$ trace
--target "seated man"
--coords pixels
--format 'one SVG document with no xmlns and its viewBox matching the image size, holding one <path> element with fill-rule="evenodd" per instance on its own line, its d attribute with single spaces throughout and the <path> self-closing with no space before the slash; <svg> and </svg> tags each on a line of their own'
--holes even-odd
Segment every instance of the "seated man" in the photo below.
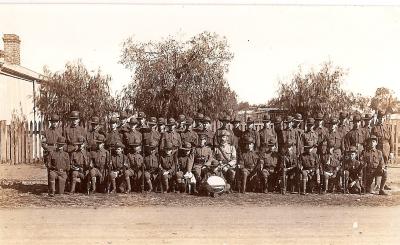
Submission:
<svg viewBox="0 0 400 245">
<path fill-rule="evenodd" d="M 254 150 L 255 142 L 253 138 L 249 136 L 244 136 L 242 142 L 244 148 L 238 160 L 238 180 L 239 192 L 246 193 L 247 187 L 247 180 L 252 184 L 254 184 L 255 179 L 261 170 L 262 165 L 262 161 Z"/>
<path fill-rule="evenodd" d="M 160 161 L 161 171 L 160 171 L 162 175 L 161 177 L 163 190 L 165 192 L 170 192 L 172 189 L 169 188 L 174 184 L 169 182 L 173 175 L 174 176 L 176 168 L 177 156 L 176 154 L 173 154 L 173 151 L 174 147 L 171 142 L 167 141 L 164 145 L 162 151 L 160 155 Z"/>
<path fill-rule="evenodd" d="M 356 159 L 357 155 L 357 147 L 353 146 L 351 146 L 348 151 L 349 157 L 344 161 L 343 168 L 343 176 L 344 174 L 343 187 L 344 193 L 349 193 L 349 189 L 351 189 L 355 187 L 357 192 L 361 194 L 362 188 L 361 189 L 362 174 L 363 164 L 362 166 L 361 162 Z"/>
<path fill-rule="evenodd" d="M 192 151 L 191 144 L 190 142 L 183 142 L 183 143 L 178 154 L 177 169 L 176 173 L 175 174 L 175 182 L 177 186 L 176 190 L 177 189 L 179 189 L 182 194 L 186 191 L 186 181 L 189 181 L 191 186 L 189 189 L 193 189 L 192 188 L 196 189 L 196 183 L 191 183 L 189 177 L 193 176 L 191 172 L 193 167 L 194 157 L 193 153 L 190 151 Z"/>
<path fill-rule="evenodd" d="M 145 183 L 148 187 L 148 191 L 151 192 L 153 189 L 153 183 L 157 180 L 159 184 L 161 180 L 160 181 L 161 176 L 160 175 L 159 162 L 156 149 L 157 149 L 158 143 L 156 140 L 148 140 L 144 146 L 144 165 L 145 171 L 144 173 Z M 144 181 L 140 178 L 139 179 L 140 181 Z M 162 192 L 162 187 L 161 190 Z"/>
<path fill-rule="evenodd" d="M 77 146 L 77 150 L 73 152 L 72 151 L 71 160 L 72 180 L 70 193 L 73 194 L 75 193 L 76 185 L 76 183 L 82 183 L 86 178 L 89 173 L 90 162 L 90 158 L 88 153 L 85 148 L 85 141 L 84 137 L 80 136 L 77 138 L 77 142 L 74 142 L 74 145 Z"/>
<path fill-rule="evenodd" d="M 230 133 L 226 130 L 220 130 L 219 133 L 219 145 L 216 145 L 215 148 L 214 152 L 215 158 L 219 163 L 222 168 L 223 177 L 224 177 L 230 186 L 234 186 L 233 185 L 235 178 L 236 156 L 236 150 L 234 146 L 233 146 L 229 143 L 229 139 Z"/>
<path fill-rule="evenodd" d="M 203 133 L 199 133 L 198 136 L 199 140 L 199 144 L 194 150 L 194 165 L 192 171 L 195 177 L 198 184 L 202 182 L 202 180 L 207 174 L 207 169 L 211 164 L 213 160 L 213 156 L 211 148 L 207 145 L 207 134 Z M 196 188 L 193 192 L 197 192 Z"/>
<path fill-rule="evenodd" d="M 304 148 L 304 152 L 300 155 L 299 162 L 300 167 L 302 174 L 302 190 L 300 194 L 305 195 L 306 193 L 307 187 L 307 183 L 310 183 L 311 191 L 312 193 L 313 189 L 314 182 L 316 182 L 319 188 L 320 181 L 319 170 L 319 160 L 317 154 L 313 151 L 314 143 L 315 142 L 310 140 L 305 143 Z"/>
<path fill-rule="evenodd" d="M 269 189 L 271 190 L 275 188 L 277 184 L 277 178 L 276 178 L 278 162 L 278 154 L 276 150 L 276 140 L 273 138 L 271 138 L 267 140 L 267 144 L 260 156 L 263 162 L 262 171 L 262 177 L 263 191 L 264 193 L 268 193 Z M 268 185 L 271 184 L 273 185 Z M 271 187 L 273 188 L 268 188 Z"/>
<path fill-rule="evenodd" d="M 67 177 L 67 173 L 70 168 L 70 159 L 68 153 L 63 150 L 63 149 L 66 144 L 66 138 L 59 136 L 57 140 L 56 150 L 50 152 L 49 159 L 48 167 L 49 171 L 49 187 L 50 191 L 49 195 L 54 197 L 56 186 L 56 181 L 58 181 L 58 185 L 59 189 L 58 194 L 64 194 L 65 184 Z"/>
<path fill-rule="evenodd" d="M 118 141 L 114 144 L 114 148 L 115 150 L 111 155 L 111 160 L 108 167 L 109 167 L 109 172 L 108 185 L 107 192 L 109 193 L 116 193 L 117 189 L 117 179 L 120 180 L 119 176 L 120 177 L 123 176 L 124 172 L 125 169 L 128 163 L 127 164 L 127 159 L 125 155 L 123 153 L 123 149 L 126 147 L 119 141 Z M 110 192 L 110 189 L 112 183 L 112 191 Z"/>
<path fill-rule="evenodd" d="M 91 157 L 90 162 L 90 167 L 88 184 L 89 186 L 91 182 L 92 188 L 92 192 L 90 193 L 96 193 L 97 189 L 97 184 L 98 182 L 101 186 L 105 187 L 104 179 L 107 176 L 106 167 L 110 160 L 110 154 L 105 148 L 105 138 L 103 135 L 99 135 L 98 137 L 93 140 L 95 141 L 97 146 L 94 151 L 91 151 L 90 156 Z M 88 185 L 88 189 L 90 188 Z"/>
<path fill-rule="evenodd" d="M 331 140 L 327 142 L 322 143 L 327 145 L 327 152 L 324 147 L 321 148 L 325 149 L 322 151 L 321 158 L 321 164 L 322 174 L 324 178 L 324 189 L 323 193 L 327 193 L 328 189 L 332 189 L 332 192 L 335 187 L 339 189 L 339 177 L 338 173 L 340 168 L 341 163 L 339 157 L 338 159 L 338 154 L 335 153 L 335 141 Z M 327 187 L 331 186 L 331 188 Z"/>
<path fill-rule="evenodd" d="M 297 154 L 294 146 L 294 142 L 289 141 L 284 145 L 278 160 L 279 168 L 279 174 L 281 177 L 281 193 L 285 195 L 288 188 L 293 194 L 295 190 L 299 188 L 299 182 L 300 178 L 298 162 Z"/>
<path fill-rule="evenodd" d="M 139 140 L 135 139 L 135 140 L 129 142 L 128 144 L 129 148 L 127 156 L 128 160 L 126 168 L 124 172 L 124 176 L 127 187 L 125 193 L 130 193 L 132 189 L 131 184 L 131 182 L 135 183 L 135 186 L 138 187 L 140 186 L 140 189 L 143 193 L 144 189 L 144 183 L 139 183 L 141 178 L 142 172 L 143 162 L 143 158 L 141 154 L 141 143 L 143 143 Z"/>
</svg>

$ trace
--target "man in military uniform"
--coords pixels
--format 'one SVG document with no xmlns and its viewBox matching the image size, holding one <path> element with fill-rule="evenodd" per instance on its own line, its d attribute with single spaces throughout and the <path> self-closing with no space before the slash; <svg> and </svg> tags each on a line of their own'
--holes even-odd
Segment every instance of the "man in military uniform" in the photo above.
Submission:
<svg viewBox="0 0 400 245">
<path fill-rule="evenodd" d="M 126 156 L 124 155 L 123 151 L 125 147 L 120 141 L 118 141 L 114 144 L 114 149 L 116 150 L 112 152 L 110 162 L 108 166 L 108 173 L 109 171 L 107 190 L 108 193 L 116 193 L 117 189 L 117 179 L 124 175 L 124 171 L 125 169 L 128 164 L 128 160 Z M 112 184 L 112 191 L 110 191 L 110 188 Z"/>
<path fill-rule="evenodd" d="M 241 121 L 237 115 L 231 122 L 233 126 L 232 130 L 233 134 L 233 144 L 231 144 L 235 147 L 238 152 L 239 150 L 239 142 L 242 137 L 243 132 L 244 131 L 240 129 Z"/>
<path fill-rule="evenodd" d="M 90 153 L 90 159 L 91 168 L 89 172 L 92 188 L 92 193 L 96 193 L 98 189 L 98 186 L 101 186 L 102 190 L 103 193 L 106 182 L 105 184 L 105 179 L 108 175 L 107 170 L 107 165 L 109 164 L 110 160 L 110 153 L 104 148 L 105 136 L 103 135 L 99 135 L 95 140 L 97 147 L 95 150 Z"/>
<path fill-rule="evenodd" d="M 278 180 L 276 175 L 278 171 L 277 166 L 278 168 L 278 154 L 276 150 L 276 140 L 273 138 L 269 138 L 265 146 L 266 146 L 265 150 L 262 151 L 260 155 L 261 160 L 263 165 L 261 167 L 260 176 L 262 180 L 263 191 L 264 193 L 268 193 L 269 189 L 273 189 L 276 185 Z"/>
<path fill-rule="evenodd" d="M 298 139 L 300 139 L 302 134 L 304 133 L 302 126 L 303 119 L 302 114 L 298 113 L 296 113 L 293 118 L 293 129 L 296 131 Z M 300 147 L 302 147 L 302 145 L 299 145 L 299 149 L 300 150 Z M 299 152 L 298 150 L 299 154 L 300 154 L 300 151 Z"/>
<path fill-rule="evenodd" d="M 76 151 L 72 152 L 71 157 L 71 165 L 72 175 L 71 188 L 70 193 L 73 194 L 75 193 L 76 185 L 76 183 L 81 183 L 82 185 L 85 180 L 86 180 L 87 176 L 89 173 L 90 161 L 90 157 L 88 153 L 85 148 L 85 139 L 83 136 L 79 136 L 74 144 L 74 145 L 78 146 L 77 147 Z"/>
<path fill-rule="evenodd" d="M 219 137 L 221 138 L 217 141 L 221 143 L 219 145 L 215 146 L 214 150 L 214 154 L 215 158 L 219 163 L 222 167 L 222 172 L 229 185 L 233 187 L 235 178 L 235 172 L 237 156 L 235 147 L 230 144 L 229 141 L 230 132 L 226 130 L 224 130 L 219 132 Z"/>
<path fill-rule="evenodd" d="M 383 157 L 386 165 L 387 164 L 388 164 L 389 159 L 394 159 L 394 149 L 393 144 L 394 146 L 390 125 L 386 124 L 384 124 L 384 115 L 383 111 L 379 110 L 377 114 L 377 123 L 373 128 L 372 127 L 371 134 L 376 136 L 378 139 L 377 149 L 381 151 L 383 153 Z"/>
<path fill-rule="evenodd" d="M 258 155 L 254 150 L 255 140 L 250 136 L 245 136 L 242 140 L 243 146 L 243 150 L 240 155 L 238 159 L 238 180 L 239 192 L 246 193 L 247 188 L 247 184 L 248 180 L 250 184 L 254 188 L 255 181 L 259 172 L 260 172 L 262 168 L 262 164 L 261 160 Z"/>
<path fill-rule="evenodd" d="M 314 118 L 310 117 L 306 119 L 305 130 L 301 137 L 301 145 L 304 150 L 304 145 L 308 142 L 313 142 L 313 146 L 316 147 L 318 142 L 318 136 L 314 130 L 315 121 Z M 303 151 L 300 152 L 303 153 Z"/>
<path fill-rule="evenodd" d="M 68 153 L 64 152 L 63 148 L 66 144 L 66 140 L 63 136 L 59 136 L 56 141 L 56 147 L 49 154 L 48 160 L 49 178 L 49 191 L 50 189 L 49 195 L 54 196 L 56 189 L 56 181 L 58 181 L 58 188 L 59 186 L 58 194 L 64 194 L 65 185 L 67 177 L 67 174 L 70 168 L 70 159 Z"/>
<path fill-rule="evenodd" d="M 187 117 L 183 125 L 184 128 L 183 129 L 180 134 L 180 135 L 182 142 L 188 142 L 192 144 L 194 146 L 198 144 L 198 138 L 197 133 L 196 133 L 192 130 L 193 126 L 193 119 L 189 117 Z"/>
<path fill-rule="evenodd" d="M 172 187 L 172 183 L 170 183 L 170 180 L 174 175 L 176 171 L 177 155 L 173 154 L 174 146 L 170 141 L 166 141 L 162 148 L 159 160 L 160 160 L 161 172 L 160 170 L 162 185 L 164 192 L 168 192 L 171 191 L 170 187 Z M 174 185 L 173 187 L 175 191 L 176 190 Z"/>
<path fill-rule="evenodd" d="M 387 179 L 387 166 L 384 161 L 383 152 L 377 149 L 378 142 L 378 138 L 374 135 L 370 135 L 372 136 L 368 139 L 369 147 L 363 153 L 361 159 L 362 163 L 366 165 L 366 184 L 367 192 L 374 194 L 374 180 L 376 177 L 376 181 L 379 185 L 379 195 L 386 195 L 388 194 L 384 191 L 384 187 Z"/>
<path fill-rule="evenodd" d="M 62 136 L 62 133 L 61 128 L 58 127 L 59 117 L 58 115 L 54 114 L 50 116 L 49 124 L 50 124 L 48 129 L 44 130 L 42 134 L 42 138 L 41 143 L 43 150 L 43 158 L 45 165 L 47 169 L 48 183 L 49 189 L 50 187 L 50 175 L 49 168 L 50 158 L 51 152 L 55 150 L 57 147 L 57 139 Z"/>
<path fill-rule="evenodd" d="M 106 148 L 112 151 L 112 150 L 117 142 L 123 142 L 123 137 L 118 130 L 117 126 L 118 122 L 118 118 L 114 117 L 112 117 L 109 122 L 110 124 L 110 130 L 107 135 L 106 138 L 105 142 Z"/>
<path fill-rule="evenodd" d="M 315 123 L 314 130 L 316 133 L 318 138 L 317 143 L 317 152 L 320 156 L 322 154 L 321 150 L 323 142 L 326 140 L 329 131 L 324 125 L 324 115 L 321 113 L 317 113 L 316 117 L 315 118 Z"/>
<path fill-rule="evenodd" d="M 76 149 L 76 145 L 73 144 L 77 141 L 79 136 L 86 138 L 87 131 L 83 128 L 84 127 L 79 126 L 80 119 L 79 118 L 79 112 L 77 111 L 72 111 L 69 118 L 71 122 L 69 126 L 65 128 L 64 133 L 64 137 L 66 138 L 67 146 L 67 152 L 71 155 Z"/>
<path fill-rule="evenodd" d="M 206 145 L 207 141 L 207 134 L 203 133 L 199 133 L 198 135 L 199 139 L 199 143 L 197 147 L 195 148 L 194 153 L 194 165 L 192 171 L 196 179 L 196 183 L 201 183 L 202 179 L 206 174 L 207 173 L 207 169 L 211 164 L 213 160 L 213 153 L 210 147 Z M 196 193 L 196 191 L 198 190 L 194 189 Z"/>
<path fill-rule="evenodd" d="M 338 129 L 336 130 L 341 134 L 342 140 L 348 132 L 349 131 L 351 130 L 351 126 L 347 124 L 347 114 L 344 112 L 340 112 L 339 117 Z"/>
<path fill-rule="evenodd" d="M 186 124 L 185 126 L 186 118 L 186 116 L 182 114 L 181 113 L 178 117 L 177 121 L 177 125 L 176 130 L 179 134 L 180 133 L 184 131 L 186 127 L 185 128 Z"/>
<path fill-rule="evenodd" d="M 289 142 L 284 146 L 284 150 L 278 155 L 278 165 L 279 173 L 278 173 L 281 177 L 281 193 L 286 195 L 287 190 L 291 190 L 292 194 L 296 190 L 300 188 L 299 184 L 300 178 L 298 159 L 297 152 L 295 152 L 294 142 Z M 275 140 L 271 139 L 269 142 L 270 145 L 275 144 Z M 272 152 L 275 152 L 274 146 L 271 149 Z M 263 162 L 266 162 L 265 158 Z"/>
<path fill-rule="evenodd" d="M 226 131 L 230 132 L 229 133 L 228 141 L 230 145 L 231 144 L 233 143 L 233 133 L 229 127 L 230 121 L 230 117 L 226 115 L 219 119 L 219 120 L 222 124 L 220 128 L 217 129 L 214 135 L 214 143 L 213 141 L 214 148 L 222 143 L 219 141 L 221 137 L 220 136 L 221 132 Z"/>
<path fill-rule="evenodd" d="M 138 112 L 137 119 L 139 123 L 138 124 L 137 128 L 140 130 L 144 129 L 142 128 L 146 128 L 148 127 L 146 121 L 146 116 L 144 112 Z"/>
<path fill-rule="evenodd" d="M 274 139 L 276 142 L 277 136 L 277 135 L 271 124 L 271 119 L 269 114 L 265 114 L 267 115 L 264 115 L 262 120 L 264 125 L 264 127 L 259 131 L 260 137 L 260 148 L 267 147 L 269 140 L 270 139 Z"/>
<path fill-rule="evenodd" d="M 339 121 L 334 117 L 333 116 L 330 120 L 330 125 L 328 133 L 326 136 L 326 137 L 325 141 L 333 143 L 334 150 L 335 154 L 336 154 L 340 157 L 342 154 L 344 146 L 343 145 L 343 138 L 341 134 L 337 129 Z"/>
<path fill-rule="evenodd" d="M 307 187 L 307 183 L 311 183 L 311 191 L 313 191 L 314 181 L 317 183 L 318 188 L 319 188 L 320 182 L 319 164 L 319 159 L 317 154 L 313 152 L 314 142 L 312 141 L 307 141 L 304 146 L 304 152 L 300 155 L 299 160 L 300 169 L 302 174 L 302 190 L 300 194 L 305 195 L 306 193 Z"/>
<path fill-rule="evenodd" d="M 359 114 L 353 116 L 353 128 L 348 132 L 344 138 L 344 147 L 347 152 L 351 146 L 356 146 L 357 148 L 357 156 L 361 156 L 360 155 L 364 148 L 364 143 L 366 139 L 366 137 L 363 131 L 360 127 L 361 123 L 361 118 Z"/>
<path fill-rule="evenodd" d="M 321 174 L 324 178 L 324 195 L 328 190 L 330 185 L 332 192 L 334 188 L 340 189 L 339 188 L 339 172 L 341 164 L 340 159 L 340 155 L 335 154 L 335 150 L 337 146 L 337 144 L 334 139 L 329 139 L 328 141 L 324 141 L 324 146 L 326 143 L 327 149 L 327 150 L 324 149 L 323 152 L 320 157 L 321 169 Z"/>
<path fill-rule="evenodd" d="M 176 158 L 176 154 L 178 150 L 181 145 L 181 138 L 179 134 L 179 133 L 176 132 L 176 122 L 174 118 L 169 118 L 167 122 L 167 130 L 163 135 L 161 139 L 160 150 L 163 150 L 167 142 L 169 142 L 172 146 L 172 153 Z"/>
<path fill-rule="evenodd" d="M 129 131 L 128 119 L 128 115 L 126 111 L 121 111 L 119 115 L 119 124 L 117 129 L 122 136 L 125 133 Z"/>
<path fill-rule="evenodd" d="M 86 141 L 88 145 L 88 148 L 92 148 L 91 147 L 96 145 L 95 139 L 99 137 L 102 134 L 98 131 L 100 131 L 100 121 L 99 117 L 95 117 L 97 116 L 93 117 L 92 118 L 89 122 L 91 126 L 89 131 L 87 133 L 86 137 Z M 89 150 L 92 151 L 92 149 Z"/>
<path fill-rule="evenodd" d="M 203 131 L 204 129 L 204 115 L 201 113 L 197 113 L 197 114 L 194 119 L 195 123 L 194 130 L 196 132 Z"/>
<path fill-rule="evenodd" d="M 143 156 L 141 155 L 142 143 L 141 139 L 136 138 L 131 140 L 128 143 L 127 165 L 124 172 L 124 177 L 127 187 L 125 193 L 130 193 L 132 189 L 131 181 L 132 182 L 133 182 L 136 188 L 140 186 L 140 189 L 143 193 L 144 189 L 144 182 L 140 183 L 138 182 L 142 179 L 143 167 L 144 169 L 143 160 Z"/>
<path fill-rule="evenodd" d="M 258 150 L 260 146 L 260 135 L 258 131 L 254 128 L 254 120 L 250 117 L 248 117 L 246 122 L 247 124 L 246 130 L 242 133 L 242 139 L 244 139 L 246 137 L 251 137 L 254 141 L 254 151 L 258 151 Z M 246 144 L 242 145 L 245 146 L 246 146 Z"/>
<path fill-rule="evenodd" d="M 128 131 L 125 132 L 123 136 L 123 141 L 124 145 L 129 145 L 133 142 L 139 142 L 140 146 L 142 143 L 142 133 L 138 130 L 137 129 L 138 122 L 137 119 L 132 117 L 129 121 L 129 127 Z"/>
<path fill-rule="evenodd" d="M 160 172 L 159 166 L 159 162 L 157 154 L 157 148 L 158 144 L 159 143 L 154 140 L 147 140 L 145 141 L 144 150 L 144 164 L 145 170 L 144 174 L 145 182 L 147 185 L 150 193 L 153 189 L 153 182 L 157 182 L 160 183 L 162 176 L 159 176 Z M 144 181 L 142 180 L 140 179 L 140 181 Z"/>
<path fill-rule="evenodd" d="M 284 120 L 284 125 L 283 129 L 278 131 L 277 134 L 278 149 L 280 152 L 284 149 L 284 145 L 288 143 L 289 142 L 293 142 L 295 147 L 294 149 L 297 153 L 298 148 L 300 144 L 299 143 L 300 139 L 298 137 L 296 132 L 293 128 L 292 125 L 293 117 L 291 116 L 286 116 Z"/>
<path fill-rule="evenodd" d="M 157 127 L 159 134 L 160 132 L 160 135 L 164 133 L 165 131 L 165 119 L 161 117 L 159 117 L 157 122 L 158 128 Z"/>
<path fill-rule="evenodd" d="M 145 128 L 142 128 L 141 131 L 142 135 L 142 139 L 147 141 L 148 142 L 152 141 L 156 141 L 158 145 L 159 144 L 160 144 L 161 139 L 165 132 L 162 135 L 157 129 L 157 119 L 154 117 L 150 117 L 147 123 L 149 125 Z"/>
<path fill-rule="evenodd" d="M 350 146 L 348 151 L 349 157 L 344 160 L 343 165 L 343 190 L 345 194 L 349 193 L 349 187 L 352 188 L 355 186 L 357 189 L 357 193 L 358 191 L 361 195 L 362 187 L 361 189 L 362 175 L 362 171 L 364 166 L 361 162 L 356 159 L 357 158 L 358 150 L 356 146 Z"/>
<path fill-rule="evenodd" d="M 175 175 L 174 175 L 177 188 L 181 193 L 184 193 L 186 189 L 186 185 L 185 180 L 188 180 L 188 176 L 192 175 L 191 171 L 192 171 L 193 166 L 194 162 L 194 155 L 192 152 L 192 146 L 190 142 L 185 142 L 185 140 L 180 148 L 180 150 L 178 156 Z M 196 189 L 196 183 L 189 183 L 191 184 L 191 188 L 189 189 Z"/>
<path fill-rule="evenodd" d="M 204 133 L 207 135 L 207 145 L 211 147 L 213 147 L 214 141 L 214 135 L 215 135 L 213 131 L 212 130 L 211 125 L 211 121 L 210 117 L 206 116 L 204 116 L 202 122 L 203 126 L 204 124 L 204 129 L 200 131 L 197 132 Z"/>
</svg>

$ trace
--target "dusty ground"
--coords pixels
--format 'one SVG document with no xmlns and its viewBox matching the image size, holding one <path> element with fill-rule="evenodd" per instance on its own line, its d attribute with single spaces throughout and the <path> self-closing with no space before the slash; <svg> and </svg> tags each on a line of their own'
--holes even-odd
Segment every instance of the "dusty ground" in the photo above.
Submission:
<svg viewBox="0 0 400 245">
<path fill-rule="evenodd" d="M 47 197 L 46 170 L 38 165 L 22 165 L 18 166 L 0 165 L 0 244 L 135 244 L 139 243 L 150 244 L 266 244 L 400 244 L 400 168 L 390 168 L 390 184 L 394 189 L 389 196 L 369 195 L 347 195 L 337 194 L 300 196 L 296 194 L 283 196 L 279 194 L 232 194 L 214 198 L 202 197 L 179 194 L 156 194 L 108 195 L 100 194 L 88 196 L 82 194 L 73 196 L 65 195 L 54 198 Z"/>
</svg>

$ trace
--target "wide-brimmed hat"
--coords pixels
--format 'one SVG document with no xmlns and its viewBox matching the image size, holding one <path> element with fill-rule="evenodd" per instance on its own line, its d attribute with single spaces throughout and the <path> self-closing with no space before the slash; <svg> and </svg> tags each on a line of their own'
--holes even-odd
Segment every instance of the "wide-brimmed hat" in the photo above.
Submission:
<svg viewBox="0 0 400 245">
<path fill-rule="evenodd" d="M 221 132 L 219 134 L 220 137 L 225 136 L 230 136 L 230 132 L 227 130 L 221 130 Z"/>
<path fill-rule="evenodd" d="M 187 117 L 184 123 L 184 124 L 189 125 L 193 125 L 194 120 L 192 119 L 194 118 L 189 117 L 188 118 Z"/>
<path fill-rule="evenodd" d="M 167 123 L 166 125 L 171 126 L 172 125 L 176 125 L 176 122 L 174 118 L 168 118 Z"/>
<path fill-rule="evenodd" d="M 306 124 L 309 125 L 313 125 L 315 122 L 314 118 L 310 117 L 308 119 L 307 117 Z"/>
<path fill-rule="evenodd" d="M 243 143 L 246 144 L 254 143 L 255 141 L 253 137 L 249 136 L 245 136 L 243 139 Z"/>
<path fill-rule="evenodd" d="M 157 118 L 155 117 L 150 117 L 147 123 L 150 125 L 157 125 Z"/>
<path fill-rule="evenodd" d="M 315 120 L 323 120 L 324 119 L 324 115 L 321 113 L 317 113 L 315 117 Z"/>
<path fill-rule="evenodd" d="M 378 141 L 378 137 L 375 135 L 371 135 L 368 139 L 368 141 L 372 141 L 373 140 Z"/>
<path fill-rule="evenodd" d="M 130 117 L 129 124 L 130 124 L 134 125 L 139 123 L 137 119 L 133 117 L 131 119 Z"/>
<path fill-rule="evenodd" d="M 339 117 L 339 119 L 343 119 L 347 118 L 347 114 L 344 112 L 340 112 Z"/>
<path fill-rule="evenodd" d="M 354 115 L 352 120 L 353 122 L 358 121 L 356 122 L 361 121 L 361 116 L 359 114 L 355 114 L 357 115 Z"/>
<path fill-rule="evenodd" d="M 281 116 L 276 116 L 274 120 L 274 124 L 278 124 L 282 123 L 282 119 Z"/>
<path fill-rule="evenodd" d="M 52 114 L 49 120 L 49 121 L 53 121 L 51 122 L 55 121 L 59 121 L 60 119 L 60 117 L 56 114 Z"/>
<path fill-rule="evenodd" d="M 119 119 L 124 119 L 128 118 L 128 116 L 127 112 L 123 111 L 122 110 L 119 114 Z"/>
<path fill-rule="evenodd" d="M 106 138 L 105 137 L 105 136 L 101 134 L 97 136 L 94 140 L 96 143 L 104 143 Z"/>
<path fill-rule="evenodd" d="M 202 120 L 200 120 L 204 123 L 209 122 L 207 123 L 211 123 L 211 118 L 207 116 L 204 116 Z"/>
<path fill-rule="evenodd" d="M 165 119 L 161 117 L 159 118 L 158 119 L 157 124 L 160 125 L 165 125 Z"/>
<path fill-rule="evenodd" d="M 94 117 L 93 116 L 89 122 L 92 124 L 96 124 L 97 126 L 100 122 L 100 121 L 99 117 L 95 116 Z"/>
<path fill-rule="evenodd" d="M 69 118 L 72 119 L 79 119 L 79 112 L 77 111 L 71 111 Z"/>
<path fill-rule="evenodd" d="M 112 124 L 118 123 L 119 121 L 117 117 L 111 117 L 109 123 Z"/>
<path fill-rule="evenodd" d="M 327 141 L 327 147 L 330 148 L 334 148 L 335 146 L 335 141 L 332 139 L 331 139 Z"/>
<path fill-rule="evenodd" d="M 300 113 L 296 113 L 294 116 L 293 120 L 299 122 L 303 121 L 302 116 Z"/>
<path fill-rule="evenodd" d="M 114 148 L 123 148 L 121 149 L 125 148 L 125 146 L 122 142 L 118 141 L 114 144 Z"/>
<path fill-rule="evenodd" d="M 172 150 L 173 148 L 173 144 L 171 142 L 167 141 L 164 145 L 163 149 L 166 150 Z"/>
<path fill-rule="evenodd" d="M 142 112 L 138 112 L 137 119 L 141 119 L 146 117 L 145 113 L 141 111 Z"/>
<path fill-rule="evenodd" d="M 289 115 L 285 117 L 284 120 L 285 123 L 288 123 L 293 121 L 293 117 Z"/>
<path fill-rule="evenodd" d="M 365 113 L 363 118 L 361 119 L 366 120 L 371 120 L 372 119 L 372 115 L 369 113 Z"/>
<path fill-rule="evenodd" d="M 339 122 L 337 118 L 333 117 L 330 119 L 330 124 L 335 125 L 333 124 L 338 124 Z"/>
<path fill-rule="evenodd" d="M 384 111 L 380 109 L 379 111 L 378 109 L 377 116 L 379 118 L 381 118 L 385 116 L 385 115 Z"/>
<path fill-rule="evenodd" d="M 195 120 L 203 120 L 204 119 L 204 115 L 202 113 L 198 113 L 195 118 Z"/>
<path fill-rule="evenodd" d="M 357 152 L 357 147 L 355 146 L 350 146 L 348 150 L 348 152 L 351 152 L 349 153 L 353 152 Z"/>
<path fill-rule="evenodd" d="M 181 114 L 178 116 L 177 122 L 180 123 L 184 122 L 186 119 L 185 115 Z"/>
<path fill-rule="evenodd" d="M 179 148 L 182 150 L 186 150 L 190 151 L 192 148 L 192 146 L 190 142 L 183 142 L 182 146 Z"/>
<path fill-rule="evenodd" d="M 310 148 L 314 147 L 314 142 L 311 140 L 309 140 L 305 142 L 304 147 L 305 148 Z"/>
</svg>

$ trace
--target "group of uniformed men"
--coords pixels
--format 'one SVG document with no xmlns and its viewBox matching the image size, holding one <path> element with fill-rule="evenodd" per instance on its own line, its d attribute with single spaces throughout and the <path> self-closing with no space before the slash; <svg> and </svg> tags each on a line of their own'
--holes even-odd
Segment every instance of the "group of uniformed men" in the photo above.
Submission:
<svg viewBox="0 0 400 245">
<path fill-rule="evenodd" d="M 72 111 L 69 117 L 70 121 L 66 127 L 58 127 L 59 115 L 52 115 L 48 129 L 43 132 L 42 145 L 45 153 L 44 161 L 48 170 L 49 195 L 53 197 L 56 192 L 62 194 L 66 188 L 71 194 L 78 192 L 84 192 L 89 194 L 97 192 L 108 193 L 120 192 L 124 193 L 149 191 L 166 192 L 188 192 L 194 194 L 202 192 L 202 184 L 213 174 L 225 179 L 228 192 L 236 191 L 243 193 L 250 191 L 267 193 L 277 191 L 283 194 L 287 192 L 303 194 L 315 192 L 372 193 L 378 190 L 380 195 L 386 195 L 387 164 L 393 153 L 390 127 L 384 123 L 384 113 L 377 111 L 377 123 L 372 123 L 373 115 L 367 114 L 363 117 L 358 114 L 353 115 L 351 121 L 346 113 L 340 113 L 338 118 L 334 117 L 327 119 L 320 113 L 303 121 L 302 114 L 288 115 L 283 118 L 279 115 L 272 119 L 268 113 L 262 117 L 263 128 L 256 131 L 254 120 L 247 117 L 245 130 L 241 129 L 241 120 L 227 116 L 220 118 L 221 126 L 213 133 L 210 118 L 198 113 L 194 119 L 180 114 L 178 119 L 148 117 L 142 112 L 130 117 L 123 111 L 116 117 L 110 118 L 107 132 L 102 128 L 99 117 L 92 117 L 89 131 L 80 126 L 79 111 Z"/>
</svg>

